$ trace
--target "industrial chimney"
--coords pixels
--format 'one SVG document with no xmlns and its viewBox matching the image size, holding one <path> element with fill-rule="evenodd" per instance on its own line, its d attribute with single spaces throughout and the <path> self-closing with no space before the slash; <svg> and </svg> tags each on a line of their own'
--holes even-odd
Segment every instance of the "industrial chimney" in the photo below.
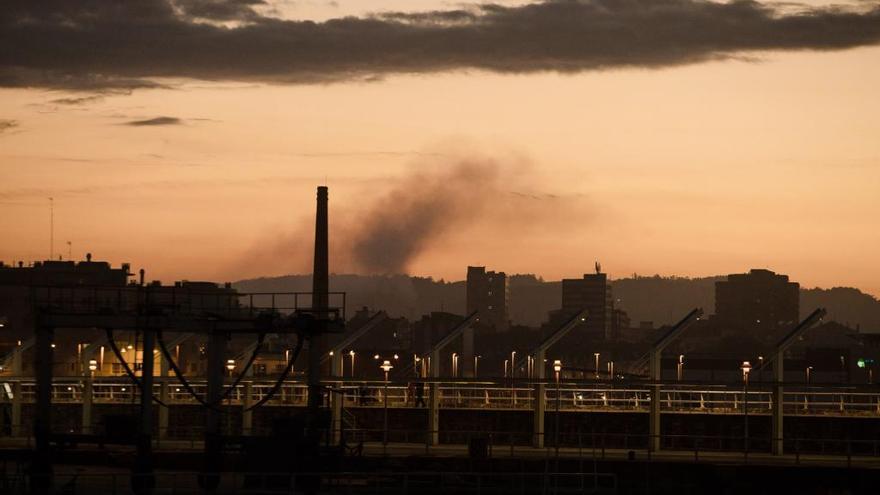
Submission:
<svg viewBox="0 0 880 495">
<path fill-rule="evenodd" d="M 326 329 L 326 318 L 328 317 L 329 295 L 328 214 L 328 189 L 325 185 L 317 188 L 317 202 L 313 278 L 312 303 L 312 309 L 315 319 L 308 338 L 308 428 L 314 435 L 318 424 L 318 411 L 323 401 L 323 390 L 321 384 L 321 357 L 324 353 L 325 343 L 322 335 Z"/>
<path fill-rule="evenodd" d="M 317 199 L 316 222 L 314 255 L 312 309 L 322 316 L 327 317 L 324 313 L 328 307 L 329 275 L 328 232 L 328 189 L 325 185 L 317 188 Z"/>
</svg>

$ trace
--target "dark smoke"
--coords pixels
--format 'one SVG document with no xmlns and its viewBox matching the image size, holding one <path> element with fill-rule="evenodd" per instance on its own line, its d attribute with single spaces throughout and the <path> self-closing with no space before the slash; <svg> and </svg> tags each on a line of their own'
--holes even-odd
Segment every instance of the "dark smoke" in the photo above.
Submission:
<svg viewBox="0 0 880 495">
<path fill-rule="evenodd" d="M 382 181 L 389 186 L 380 195 L 361 204 L 351 202 L 354 197 L 373 197 L 350 192 L 347 198 L 330 188 L 330 269 L 336 273 L 387 274 L 407 274 L 422 255 L 443 247 L 444 243 L 472 235 L 484 235 L 483 240 L 494 239 L 505 249 L 522 249 L 521 242 L 533 235 L 543 236 L 571 229 L 572 222 L 583 225 L 592 220 L 597 209 L 583 193 L 553 194 L 534 188 L 543 181 L 527 157 L 509 153 L 495 158 L 469 154 L 470 158 L 455 158 L 455 151 L 430 157 L 411 164 L 417 171 L 399 178 Z M 229 267 L 222 277 L 231 279 L 272 274 L 310 273 L 314 243 L 314 205 L 309 197 L 303 199 L 303 212 L 309 211 L 294 228 L 278 228 L 269 232 Z M 487 253 L 474 251 L 472 259 L 462 261 L 462 267 L 484 258 Z M 502 235 L 515 228 L 517 236 Z"/>
<path fill-rule="evenodd" d="M 406 272 L 410 264 L 429 244 L 454 228 L 460 227 L 476 219 L 495 189 L 499 169 L 494 162 L 464 161 L 443 172 L 432 174 L 419 174 L 405 179 L 364 212 L 352 235 L 350 246 L 350 256 L 355 265 L 364 273 L 398 274 Z"/>
</svg>

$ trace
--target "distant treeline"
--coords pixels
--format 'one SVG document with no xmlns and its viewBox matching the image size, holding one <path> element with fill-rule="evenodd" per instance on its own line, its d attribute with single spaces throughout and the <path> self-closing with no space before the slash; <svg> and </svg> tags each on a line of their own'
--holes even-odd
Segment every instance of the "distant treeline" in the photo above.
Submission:
<svg viewBox="0 0 880 495">
<path fill-rule="evenodd" d="M 331 275 L 331 290 L 347 292 L 347 307 L 350 313 L 364 305 L 372 309 L 383 309 L 393 316 L 404 316 L 412 320 L 432 311 L 444 311 L 461 314 L 465 312 L 466 287 L 464 281 L 449 282 L 427 278 L 402 275 L 382 276 L 346 275 Z M 616 306 L 627 312 L 634 327 L 642 321 L 651 321 L 656 326 L 675 322 L 694 307 L 701 307 L 709 314 L 714 313 L 714 283 L 726 277 L 720 276 L 697 278 L 636 276 L 611 281 Z M 840 287 L 831 289 L 801 289 L 801 315 L 804 316 L 817 307 L 825 307 L 829 312 L 829 318 L 854 328 L 860 326 L 863 331 L 880 331 L 880 300 L 857 289 Z M 561 285 L 559 281 L 545 281 L 539 277 L 530 274 L 509 276 L 509 315 L 514 324 L 538 326 L 546 320 L 548 311 L 559 308 L 561 299 Z M 277 291 L 309 291 L 311 287 L 311 275 L 291 275 L 238 281 L 233 285 L 243 292 Z"/>
</svg>

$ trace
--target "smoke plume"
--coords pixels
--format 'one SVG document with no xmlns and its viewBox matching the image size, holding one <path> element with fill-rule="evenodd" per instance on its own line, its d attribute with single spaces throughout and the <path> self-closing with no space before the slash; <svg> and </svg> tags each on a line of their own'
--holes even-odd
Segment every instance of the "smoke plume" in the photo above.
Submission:
<svg viewBox="0 0 880 495">
<path fill-rule="evenodd" d="M 463 161 L 444 171 L 433 174 L 420 173 L 405 179 L 363 212 L 350 241 L 350 257 L 360 271 L 368 273 L 405 273 L 410 264 L 430 243 L 451 230 L 473 221 L 480 213 L 495 190 L 498 176 L 498 167 L 493 161 Z"/>
</svg>

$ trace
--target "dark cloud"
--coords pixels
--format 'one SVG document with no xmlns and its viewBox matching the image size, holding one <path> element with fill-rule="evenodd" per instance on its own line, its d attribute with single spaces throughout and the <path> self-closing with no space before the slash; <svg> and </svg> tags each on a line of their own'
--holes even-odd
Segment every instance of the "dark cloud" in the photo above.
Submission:
<svg viewBox="0 0 880 495">
<path fill-rule="evenodd" d="M 141 120 L 130 121 L 123 124 L 123 125 L 139 127 L 144 126 L 156 126 L 179 125 L 183 123 L 181 119 L 173 117 L 162 116 L 156 118 Z"/>
<path fill-rule="evenodd" d="M 61 98 L 50 100 L 49 103 L 63 105 L 69 105 L 73 106 L 77 105 L 81 105 L 89 103 L 94 103 L 102 100 L 104 96 L 98 95 L 90 95 L 92 96 L 76 97 L 69 97 Z"/>
<path fill-rule="evenodd" d="M 219 21 L 240 20 L 255 19 L 260 16 L 253 9 L 253 7 L 266 5 L 265 0 L 172 0 L 171 2 L 183 14 L 190 17 Z"/>
<path fill-rule="evenodd" d="M 14 120 L 0 119 L 0 135 L 6 132 L 14 129 L 18 126 L 18 122 Z"/>
<path fill-rule="evenodd" d="M 767 50 L 829 50 L 877 44 L 880 39 L 880 6 L 872 4 L 855 11 L 834 7 L 792 9 L 746 0 L 718 3 L 699 0 L 554 0 L 514 7 L 485 4 L 460 9 L 417 13 L 390 13 L 359 18 L 349 17 L 321 22 L 280 20 L 259 13 L 254 7 L 263 3 L 255 0 L 45 0 L 7 0 L 0 12 L 0 85 L 54 87 L 76 89 L 157 87 L 157 78 L 183 78 L 276 82 L 318 82 L 342 80 L 376 80 L 387 74 L 477 69 L 505 73 L 545 71 L 574 72 L 620 67 L 661 67 L 742 56 L 744 52 Z"/>
</svg>

